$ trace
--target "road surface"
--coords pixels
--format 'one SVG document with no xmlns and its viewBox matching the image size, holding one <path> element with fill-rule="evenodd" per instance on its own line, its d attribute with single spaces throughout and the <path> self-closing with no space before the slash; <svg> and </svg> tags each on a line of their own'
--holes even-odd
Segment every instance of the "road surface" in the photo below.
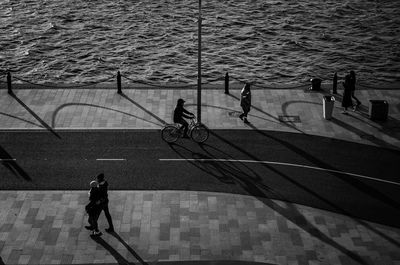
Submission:
<svg viewBox="0 0 400 265">
<path fill-rule="evenodd" d="M 398 151 L 327 138 L 293 133 L 247 130 L 219 130 L 212 132 L 208 141 L 203 146 L 186 139 L 181 139 L 175 144 L 169 145 L 161 140 L 159 130 L 150 130 L 109 131 L 72 131 L 56 132 L 40 131 L 0 132 L 0 189 L 67 190 L 84 190 L 89 188 L 89 181 L 103 171 L 111 184 L 110 189 L 129 190 L 191 190 L 221 192 L 250 195 L 260 197 L 267 205 L 269 199 L 275 199 L 302 204 L 385 224 L 400 227 L 400 152 Z"/>
</svg>

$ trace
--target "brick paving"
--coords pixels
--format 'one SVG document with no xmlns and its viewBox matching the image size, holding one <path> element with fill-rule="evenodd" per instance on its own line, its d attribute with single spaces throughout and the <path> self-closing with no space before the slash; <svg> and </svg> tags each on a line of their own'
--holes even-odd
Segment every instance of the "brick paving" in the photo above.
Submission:
<svg viewBox="0 0 400 265">
<path fill-rule="evenodd" d="M 84 227 L 87 223 L 87 216 L 83 210 L 88 199 L 87 191 L 1 191 L 0 196 L 0 254 L 5 264 L 73 264 L 131 262 L 145 261 L 154 264 L 159 261 L 204 260 L 234 260 L 264 262 L 274 264 L 400 264 L 400 230 L 354 219 L 338 214 L 284 202 L 230 194 L 202 192 L 154 191 L 110 191 L 111 213 L 114 219 L 116 234 L 105 234 L 99 239 L 93 239 Z M 108 225 L 103 213 L 98 221 L 102 231 Z"/>
<path fill-rule="evenodd" d="M 93 240 L 83 227 L 86 223 L 84 207 L 87 201 L 87 191 L 0 191 L 0 264 L 79 264 L 102 263 L 125 264 L 129 262 L 155 264 L 162 261 L 235 260 L 297 265 L 310 264 L 400 264 L 400 229 L 355 219 L 334 213 L 299 205 L 248 196 L 217 193 L 180 191 L 110 191 L 111 212 L 114 219 L 117 235 L 104 234 L 100 239 Z M 170 123 L 176 100 L 180 97 L 186 98 L 188 109 L 196 111 L 196 90 L 152 90 L 148 89 L 124 90 L 124 95 L 118 95 L 114 89 L 17 89 L 14 97 L 7 94 L 7 90 L 0 89 L 0 129 L 44 129 L 48 130 L 73 129 L 160 129 L 164 123 Z M 350 112 L 348 116 L 341 114 L 340 101 L 336 102 L 332 120 L 324 120 L 322 116 L 322 93 L 298 90 L 253 90 L 253 108 L 249 117 L 253 127 L 260 129 L 312 134 L 396 149 L 400 147 L 400 90 L 361 90 L 356 92 L 364 105 L 359 112 Z M 202 121 L 212 129 L 253 129 L 238 119 L 239 103 L 239 90 L 232 90 L 230 95 L 225 95 L 222 90 L 210 89 L 203 91 Z M 371 99 L 383 99 L 389 101 L 389 119 L 385 122 L 376 122 L 369 120 L 367 102 Z M 279 116 L 299 116 L 291 122 L 280 122 Z M 104 229 L 106 222 L 103 214 L 100 219 L 100 227 Z"/>
</svg>

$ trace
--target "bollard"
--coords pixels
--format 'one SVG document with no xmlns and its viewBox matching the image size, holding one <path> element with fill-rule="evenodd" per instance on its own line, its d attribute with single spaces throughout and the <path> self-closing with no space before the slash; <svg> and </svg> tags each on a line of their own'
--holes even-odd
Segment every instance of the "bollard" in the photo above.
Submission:
<svg viewBox="0 0 400 265">
<path fill-rule="evenodd" d="M 228 72 L 226 72 L 225 79 L 225 94 L 229 94 L 229 76 Z"/>
<path fill-rule="evenodd" d="M 333 79 L 333 87 L 332 92 L 333 94 L 337 94 L 337 73 L 335 72 Z"/>
<path fill-rule="evenodd" d="M 117 93 L 120 94 L 122 93 L 121 84 L 121 78 L 120 71 L 118 71 L 117 74 Z"/>
<path fill-rule="evenodd" d="M 7 82 L 8 90 L 8 94 L 12 94 L 13 93 L 12 90 L 11 75 L 9 71 L 7 74 Z"/>
<path fill-rule="evenodd" d="M 321 84 L 322 80 L 318 78 L 312 78 L 310 79 L 311 85 L 310 90 L 316 91 L 321 90 Z"/>
</svg>

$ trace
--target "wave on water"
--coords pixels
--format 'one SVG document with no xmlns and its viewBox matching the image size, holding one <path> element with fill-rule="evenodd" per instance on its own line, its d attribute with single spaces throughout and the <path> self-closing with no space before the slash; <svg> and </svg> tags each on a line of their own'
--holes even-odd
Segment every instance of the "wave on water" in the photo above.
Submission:
<svg viewBox="0 0 400 265">
<path fill-rule="evenodd" d="M 368 84 L 400 82 L 400 20 L 398 16 L 400 9 L 400 1 L 352 0 L 341 1 L 327 0 L 235 0 L 219 1 L 203 0 L 202 53 L 202 74 L 205 82 L 221 77 L 227 72 L 233 77 L 263 84 L 296 84 L 306 82 L 313 76 L 331 80 L 335 71 L 342 77 L 350 70 L 356 70 L 358 79 Z M 79 1 L 3 0 L 0 12 L 0 72 L 11 70 L 20 77 L 34 82 L 77 83 L 93 82 L 115 74 L 118 70 L 134 80 L 148 80 L 159 83 L 172 82 L 197 83 L 197 28 L 198 2 L 193 0 L 150 0 L 146 1 L 116 0 Z"/>
</svg>

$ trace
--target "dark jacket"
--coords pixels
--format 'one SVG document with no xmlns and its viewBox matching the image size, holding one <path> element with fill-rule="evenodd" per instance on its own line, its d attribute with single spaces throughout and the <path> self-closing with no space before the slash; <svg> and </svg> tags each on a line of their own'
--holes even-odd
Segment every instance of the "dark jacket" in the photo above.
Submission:
<svg viewBox="0 0 400 265">
<path fill-rule="evenodd" d="M 346 107 L 345 108 L 353 106 L 353 105 L 351 97 L 351 82 L 350 75 L 346 75 L 345 77 L 345 81 L 342 83 L 344 88 L 343 96 L 342 101 L 342 107 Z"/>
<path fill-rule="evenodd" d="M 104 180 L 103 182 L 100 182 L 98 186 L 101 199 L 100 198 L 101 202 L 102 203 L 108 203 L 108 186 L 109 186 L 108 182 Z"/>
<path fill-rule="evenodd" d="M 101 196 L 100 189 L 97 187 L 92 187 L 89 192 L 89 202 L 85 207 L 86 212 L 90 213 L 91 212 L 92 212 L 98 208 L 99 201 L 101 200 Z"/>
<path fill-rule="evenodd" d="M 177 105 L 174 111 L 174 116 L 173 120 L 175 123 L 179 123 L 182 119 L 183 118 L 192 118 L 191 114 L 192 115 L 193 115 L 192 113 L 183 108 L 183 106 L 179 105 Z"/>
</svg>

